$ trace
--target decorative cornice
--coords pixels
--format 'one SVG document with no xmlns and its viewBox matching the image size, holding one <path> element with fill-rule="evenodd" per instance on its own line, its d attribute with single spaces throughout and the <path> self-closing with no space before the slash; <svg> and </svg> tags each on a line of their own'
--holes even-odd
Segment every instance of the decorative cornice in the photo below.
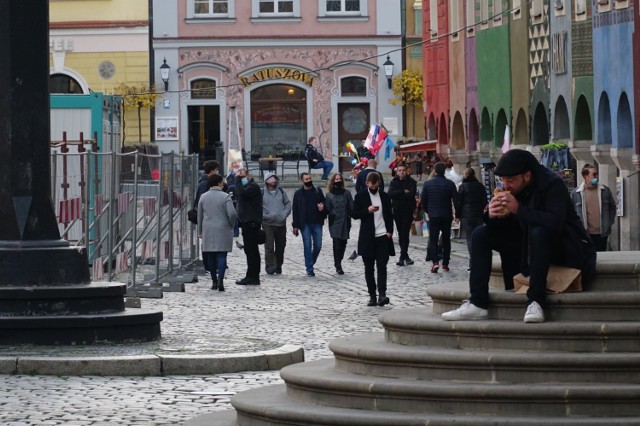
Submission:
<svg viewBox="0 0 640 426">
<path fill-rule="evenodd" d="M 125 27 L 129 28 L 136 27 L 149 27 L 149 20 L 136 20 L 134 21 L 79 21 L 57 22 L 51 22 L 49 26 L 50 29 L 58 30 L 65 29 L 82 29 L 111 28 L 120 28 Z"/>
</svg>

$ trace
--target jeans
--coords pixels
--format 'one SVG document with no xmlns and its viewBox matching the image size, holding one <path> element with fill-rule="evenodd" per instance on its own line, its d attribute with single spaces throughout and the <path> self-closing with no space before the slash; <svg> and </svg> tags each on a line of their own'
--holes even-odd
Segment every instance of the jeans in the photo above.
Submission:
<svg viewBox="0 0 640 426">
<path fill-rule="evenodd" d="M 450 240 L 452 219 L 450 218 L 429 217 L 429 242 L 428 247 L 429 253 L 429 257 L 434 263 L 438 262 L 442 259 L 443 265 L 449 265 L 451 246 Z M 438 242 L 440 233 L 442 233 L 442 252 L 440 253 Z"/>
<path fill-rule="evenodd" d="M 412 215 L 402 215 L 398 214 L 394 215 L 394 219 L 398 233 L 398 237 L 400 249 L 400 261 L 404 260 L 409 259 L 408 252 L 410 234 L 411 226 L 413 222 L 413 218 Z"/>
<path fill-rule="evenodd" d="M 475 229 L 472 235 L 472 245 L 470 283 L 471 303 L 480 308 L 487 309 L 489 304 L 489 295 L 488 284 L 491 271 L 492 249 L 500 253 L 505 289 L 514 289 L 513 277 L 519 273 L 530 277 L 530 284 L 527 293 L 528 303 L 537 302 L 544 308 L 545 304 L 546 281 L 549 268 L 552 262 L 560 265 L 564 264 L 564 258 L 562 252 L 562 241 L 549 229 L 542 226 L 533 226 L 529 228 L 528 234 L 529 256 L 528 269 L 523 268 L 527 265 L 522 262 L 522 248 L 524 235 L 519 226 L 506 227 L 502 228 L 483 225 Z"/>
<path fill-rule="evenodd" d="M 227 252 L 203 252 L 203 256 L 207 261 L 207 265 L 209 266 L 209 270 L 211 274 L 212 280 L 223 280 L 225 275 L 226 270 L 227 258 Z"/>
<path fill-rule="evenodd" d="M 303 241 L 304 251 L 305 267 L 307 272 L 313 272 L 313 268 L 321 250 L 322 246 L 322 224 L 306 224 L 301 229 L 301 233 Z"/>
<path fill-rule="evenodd" d="M 246 278 L 255 280 L 259 280 L 261 261 L 259 250 L 258 236 L 261 225 L 258 223 L 251 222 L 249 223 L 242 223 L 242 231 L 244 250 L 247 261 L 247 267 Z"/>
<path fill-rule="evenodd" d="M 327 180 L 329 176 L 329 174 L 333 168 L 334 166 L 333 162 L 324 160 L 325 161 L 320 161 L 312 165 L 313 170 L 314 169 L 321 168 L 323 169 L 322 180 Z"/>
<path fill-rule="evenodd" d="M 387 265 L 389 258 L 389 243 L 388 238 L 385 234 L 384 236 L 376 237 L 374 241 L 375 247 L 375 257 L 362 256 L 365 268 L 365 279 L 369 295 L 372 299 L 376 297 L 376 287 L 380 297 L 385 297 L 387 288 Z M 376 285 L 375 270 L 377 267 L 377 285 Z"/>
<path fill-rule="evenodd" d="M 283 263 L 286 243 L 286 225 L 281 226 L 269 225 L 263 224 L 263 229 L 265 233 L 265 268 L 274 272 L 277 268 L 281 268 Z"/>
</svg>

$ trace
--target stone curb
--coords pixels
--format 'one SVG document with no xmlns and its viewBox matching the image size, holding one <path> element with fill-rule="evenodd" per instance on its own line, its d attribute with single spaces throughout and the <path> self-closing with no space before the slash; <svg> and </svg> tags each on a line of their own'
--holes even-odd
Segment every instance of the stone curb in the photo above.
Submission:
<svg viewBox="0 0 640 426">
<path fill-rule="evenodd" d="M 0 357 L 0 374 L 35 375 L 80 376 L 90 375 L 101 376 L 151 376 L 174 375 L 207 375 L 245 371 L 259 371 L 278 370 L 287 365 L 304 362 L 304 352 L 302 347 L 291 345 L 284 345 L 275 349 L 250 353 L 191 355 L 146 355 L 124 356 L 86 357 L 46 357 L 30 356 Z"/>
</svg>

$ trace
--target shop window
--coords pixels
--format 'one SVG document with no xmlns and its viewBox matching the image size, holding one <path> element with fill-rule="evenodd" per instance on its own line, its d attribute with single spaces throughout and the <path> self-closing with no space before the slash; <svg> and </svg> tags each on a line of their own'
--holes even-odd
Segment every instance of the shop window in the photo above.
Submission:
<svg viewBox="0 0 640 426">
<path fill-rule="evenodd" d="M 346 77 L 341 79 L 341 96 L 366 96 L 366 79 L 361 77 Z"/>
<path fill-rule="evenodd" d="M 251 144 L 251 152 L 258 153 L 264 156 L 275 151 L 275 146 L 282 144 L 288 150 L 299 150 L 305 147 L 307 135 L 307 94 L 306 90 L 297 86 L 282 84 L 273 84 L 254 89 L 250 94 Z"/>
<path fill-rule="evenodd" d="M 234 18 L 234 4 L 235 0 L 188 0 L 189 9 L 188 18 Z"/>
<path fill-rule="evenodd" d="M 61 74 L 54 74 L 50 76 L 49 85 L 49 93 L 54 94 L 84 94 L 80 84 L 76 80 L 71 77 L 67 75 Z"/>
<path fill-rule="evenodd" d="M 190 83 L 191 95 L 192 99 L 216 99 L 216 81 L 208 79 L 198 79 L 194 80 Z"/>
</svg>

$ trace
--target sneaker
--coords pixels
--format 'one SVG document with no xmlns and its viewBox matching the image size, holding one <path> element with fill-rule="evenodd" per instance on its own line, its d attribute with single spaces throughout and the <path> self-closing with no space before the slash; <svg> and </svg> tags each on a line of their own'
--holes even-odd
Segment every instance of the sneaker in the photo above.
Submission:
<svg viewBox="0 0 640 426">
<path fill-rule="evenodd" d="M 446 272 L 449 272 L 450 270 L 448 266 L 449 265 L 442 265 L 442 270 Z"/>
<path fill-rule="evenodd" d="M 458 308 L 452 311 L 446 312 L 441 315 L 441 318 L 448 321 L 471 320 L 479 320 L 488 318 L 488 309 L 479 308 L 468 301 L 464 301 L 462 305 Z"/>
<path fill-rule="evenodd" d="M 438 262 L 434 262 L 434 263 L 431 269 L 431 273 L 437 273 L 439 268 L 439 264 Z"/>
<path fill-rule="evenodd" d="M 528 305 L 526 312 L 524 316 L 524 323 L 541 323 L 545 321 L 544 313 L 541 306 L 535 301 Z"/>
</svg>

